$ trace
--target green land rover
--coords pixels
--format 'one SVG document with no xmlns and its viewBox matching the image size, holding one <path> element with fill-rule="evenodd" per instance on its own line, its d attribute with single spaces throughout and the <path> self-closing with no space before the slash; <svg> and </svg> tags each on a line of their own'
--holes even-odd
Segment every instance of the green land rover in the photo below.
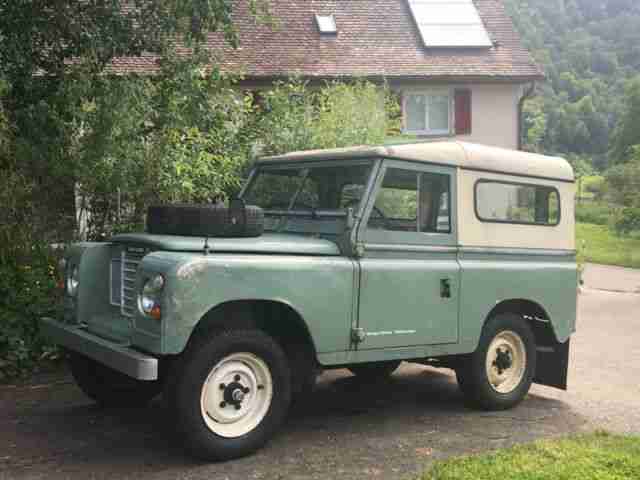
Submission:
<svg viewBox="0 0 640 480">
<path fill-rule="evenodd" d="M 150 208 L 146 233 L 117 235 L 107 243 L 81 243 L 71 246 L 65 254 L 65 312 L 63 318 L 42 320 L 43 331 L 69 352 L 71 371 L 83 392 L 105 406 L 143 404 L 162 392 L 171 416 L 169 421 L 191 453 L 206 459 L 221 460 L 245 455 L 261 447 L 283 422 L 293 397 L 311 390 L 321 369 L 347 368 L 355 375 L 369 381 L 390 375 L 403 360 L 454 370 L 464 397 L 481 409 L 512 408 L 524 398 L 533 382 L 566 390 L 570 339 L 576 324 L 577 282 L 574 231 L 574 174 L 568 163 L 562 159 L 450 141 L 295 153 L 259 160 L 240 196 L 229 205 L 172 205 Z"/>
</svg>

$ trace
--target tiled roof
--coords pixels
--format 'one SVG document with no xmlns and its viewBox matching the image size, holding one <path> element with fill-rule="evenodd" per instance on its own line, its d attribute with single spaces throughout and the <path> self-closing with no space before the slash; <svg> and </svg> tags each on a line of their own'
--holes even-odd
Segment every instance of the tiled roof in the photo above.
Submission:
<svg viewBox="0 0 640 480">
<path fill-rule="evenodd" d="M 247 78 L 266 79 L 298 75 L 309 78 L 369 77 L 404 78 L 482 78 L 500 80 L 525 80 L 542 77 L 542 72 L 522 45 L 501 0 L 475 0 L 478 11 L 494 44 L 491 49 L 429 49 L 424 46 L 406 0 L 271 0 L 272 10 L 276 25 L 272 27 L 255 21 L 249 14 L 244 1 L 239 2 L 234 13 L 234 23 L 239 32 L 240 46 L 235 50 L 226 43 L 221 34 L 214 33 L 209 36 L 208 44 L 219 60 L 222 71 L 241 73 Z M 150 55 L 134 58 L 119 58 L 114 61 L 111 70 L 115 73 L 153 73 L 157 68 L 156 58 Z M 338 29 L 338 35 L 320 35 L 314 18 L 315 14 L 334 14 Z"/>
</svg>

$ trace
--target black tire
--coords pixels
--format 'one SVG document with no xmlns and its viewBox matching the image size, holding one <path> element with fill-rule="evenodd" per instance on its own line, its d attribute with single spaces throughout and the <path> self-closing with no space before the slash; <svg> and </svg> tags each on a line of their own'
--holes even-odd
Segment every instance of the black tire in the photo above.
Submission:
<svg viewBox="0 0 640 480">
<path fill-rule="evenodd" d="M 373 381 L 386 378 L 392 375 L 398 368 L 401 362 L 399 361 L 387 361 L 385 362 L 377 362 L 358 364 L 351 365 L 347 368 L 357 377 L 369 381 Z"/>
<path fill-rule="evenodd" d="M 291 376 L 285 353 L 275 340 L 264 332 L 257 330 L 220 331 L 211 337 L 194 343 L 174 366 L 167 383 L 165 393 L 173 424 L 180 439 L 189 453 L 198 458 L 209 461 L 223 461 L 248 455 L 260 448 L 272 437 L 284 420 L 291 402 Z M 266 413 L 262 419 L 253 429 L 242 435 L 230 438 L 222 436 L 212 430 L 207 424 L 215 419 L 203 412 L 202 399 L 203 389 L 210 375 L 215 373 L 213 369 L 232 354 L 252 354 L 267 365 L 272 381 L 272 397 Z"/>
<path fill-rule="evenodd" d="M 125 375 L 78 353 L 69 352 L 69 361 L 71 372 L 77 384 L 85 394 L 99 404 L 106 407 L 137 407 L 146 405 L 162 391 L 161 381 L 141 381 Z"/>
<path fill-rule="evenodd" d="M 518 315 L 509 313 L 498 315 L 489 320 L 483 329 L 478 348 L 474 353 L 464 358 L 456 369 L 456 375 L 461 390 L 471 404 L 484 410 L 504 410 L 512 408 L 521 402 L 529 391 L 535 374 L 536 364 L 536 347 L 535 336 L 525 319 Z M 521 341 L 525 351 L 522 356 L 526 361 L 523 370 L 522 376 L 514 375 L 515 386 L 510 391 L 500 392 L 491 383 L 487 372 L 486 363 L 489 348 L 496 337 L 500 335 L 510 335 L 515 334 Z M 517 368 L 512 365 L 507 367 L 501 372 L 508 372 L 510 368 Z M 507 350 L 497 349 L 504 353 L 508 353 Z M 499 368 L 494 362 L 494 368 Z"/>
<path fill-rule="evenodd" d="M 156 206 L 149 207 L 147 214 L 147 232 L 151 234 L 211 237 L 258 237 L 262 235 L 264 230 L 264 214 L 261 208 L 232 202 L 229 207 L 221 205 L 189 205 L 179 204 Z"/>
</svg>

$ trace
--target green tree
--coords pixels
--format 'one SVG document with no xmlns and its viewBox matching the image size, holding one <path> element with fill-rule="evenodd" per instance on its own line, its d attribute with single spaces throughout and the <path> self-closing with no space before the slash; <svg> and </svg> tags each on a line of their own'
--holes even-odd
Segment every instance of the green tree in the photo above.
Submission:
<svg viewBox="0 0 640 480">
<path fill-rule="evenodd" d="M 625 108 L 616 128 L 613 135 L 611 156 L 616 163 L 623 163 L 630 160 L 636 152 L 635 146 L 640 144 L 640 75 L 627 84 L 625 90 Z"/>
<path fill-rule="evenodd" d="M 94 0 L 83 2 L 72 0 L 60 0 L 55 2 L 35 0 L 0 0 L 0 71 L 15 88 L 30 82 L 34 74 L 53 76 L 60 78 L 68 68 L 68 61 L 72 59 L 84 63 L 92 72 L 100 72 L 116 56 L 136 56 L 144 52 L 164 53 L 172 44 L 177 35 L 189 44 L 202 42 L 210 31 L 223 31 L 226 39 L 234 45 L 238 43 L 231 16 L 234 8 L 233 0 Z M 268 0 L 248 0 L 250 10 L 254 15 L 268 18 Z"/>
<path fill-rule="evenodd" d="M 544 68 L 547 79 L 536 91 L 540 99 L 530 100 L 525 108 L 525 136 L 528 148 L 545 153 L 568 155 L 572 153 L 587 156 L 595 166 L 602 169 L 615 160 L 612 155 L 609 160 L 607 153 L 613 150 L 612 131 L 623 117 L 627 106 L 624 99 L 624 83 L 637 74 L 640 64 L 640 3 L 629 0 L 505 0 L 505 5 L 526 45 Z M 539 132 L 544 125 L 544 133 Z"/>
</svg>

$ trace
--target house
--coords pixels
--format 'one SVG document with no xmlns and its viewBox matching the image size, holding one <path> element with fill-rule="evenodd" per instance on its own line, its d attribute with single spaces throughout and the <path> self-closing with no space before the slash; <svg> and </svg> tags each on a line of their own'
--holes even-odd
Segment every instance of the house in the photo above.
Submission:
<svg viewBox="0 0 640 480">
<path fill-rule="evenodd" d="M 362 78 L 377 82 L 385 82 L 401 97 L 404 132 L 423 138 L 453 137 L 467 141 L 515 149 L 520 145 L 521 107 L 535 81 L 542 79 L 544 74 L 521 43 L 501 0 L 271 0 L 275 26 L 258 23 L 249 13 L 246 2 L 238 2 L 234 15 L 234 23 L 239 33 L 240 47 L 232 49 L 217 32 L 209 36 L 208 45 L 217 55 L 222 71 L 244 74 L 243 88 L 264 88 L 277 80 L 298 76 L 313 82 Z M 150 73 L 157 67 L 152 56 L 116 59 L 112 68 L 121 73 L 129 72 Z"/>
</svg>

